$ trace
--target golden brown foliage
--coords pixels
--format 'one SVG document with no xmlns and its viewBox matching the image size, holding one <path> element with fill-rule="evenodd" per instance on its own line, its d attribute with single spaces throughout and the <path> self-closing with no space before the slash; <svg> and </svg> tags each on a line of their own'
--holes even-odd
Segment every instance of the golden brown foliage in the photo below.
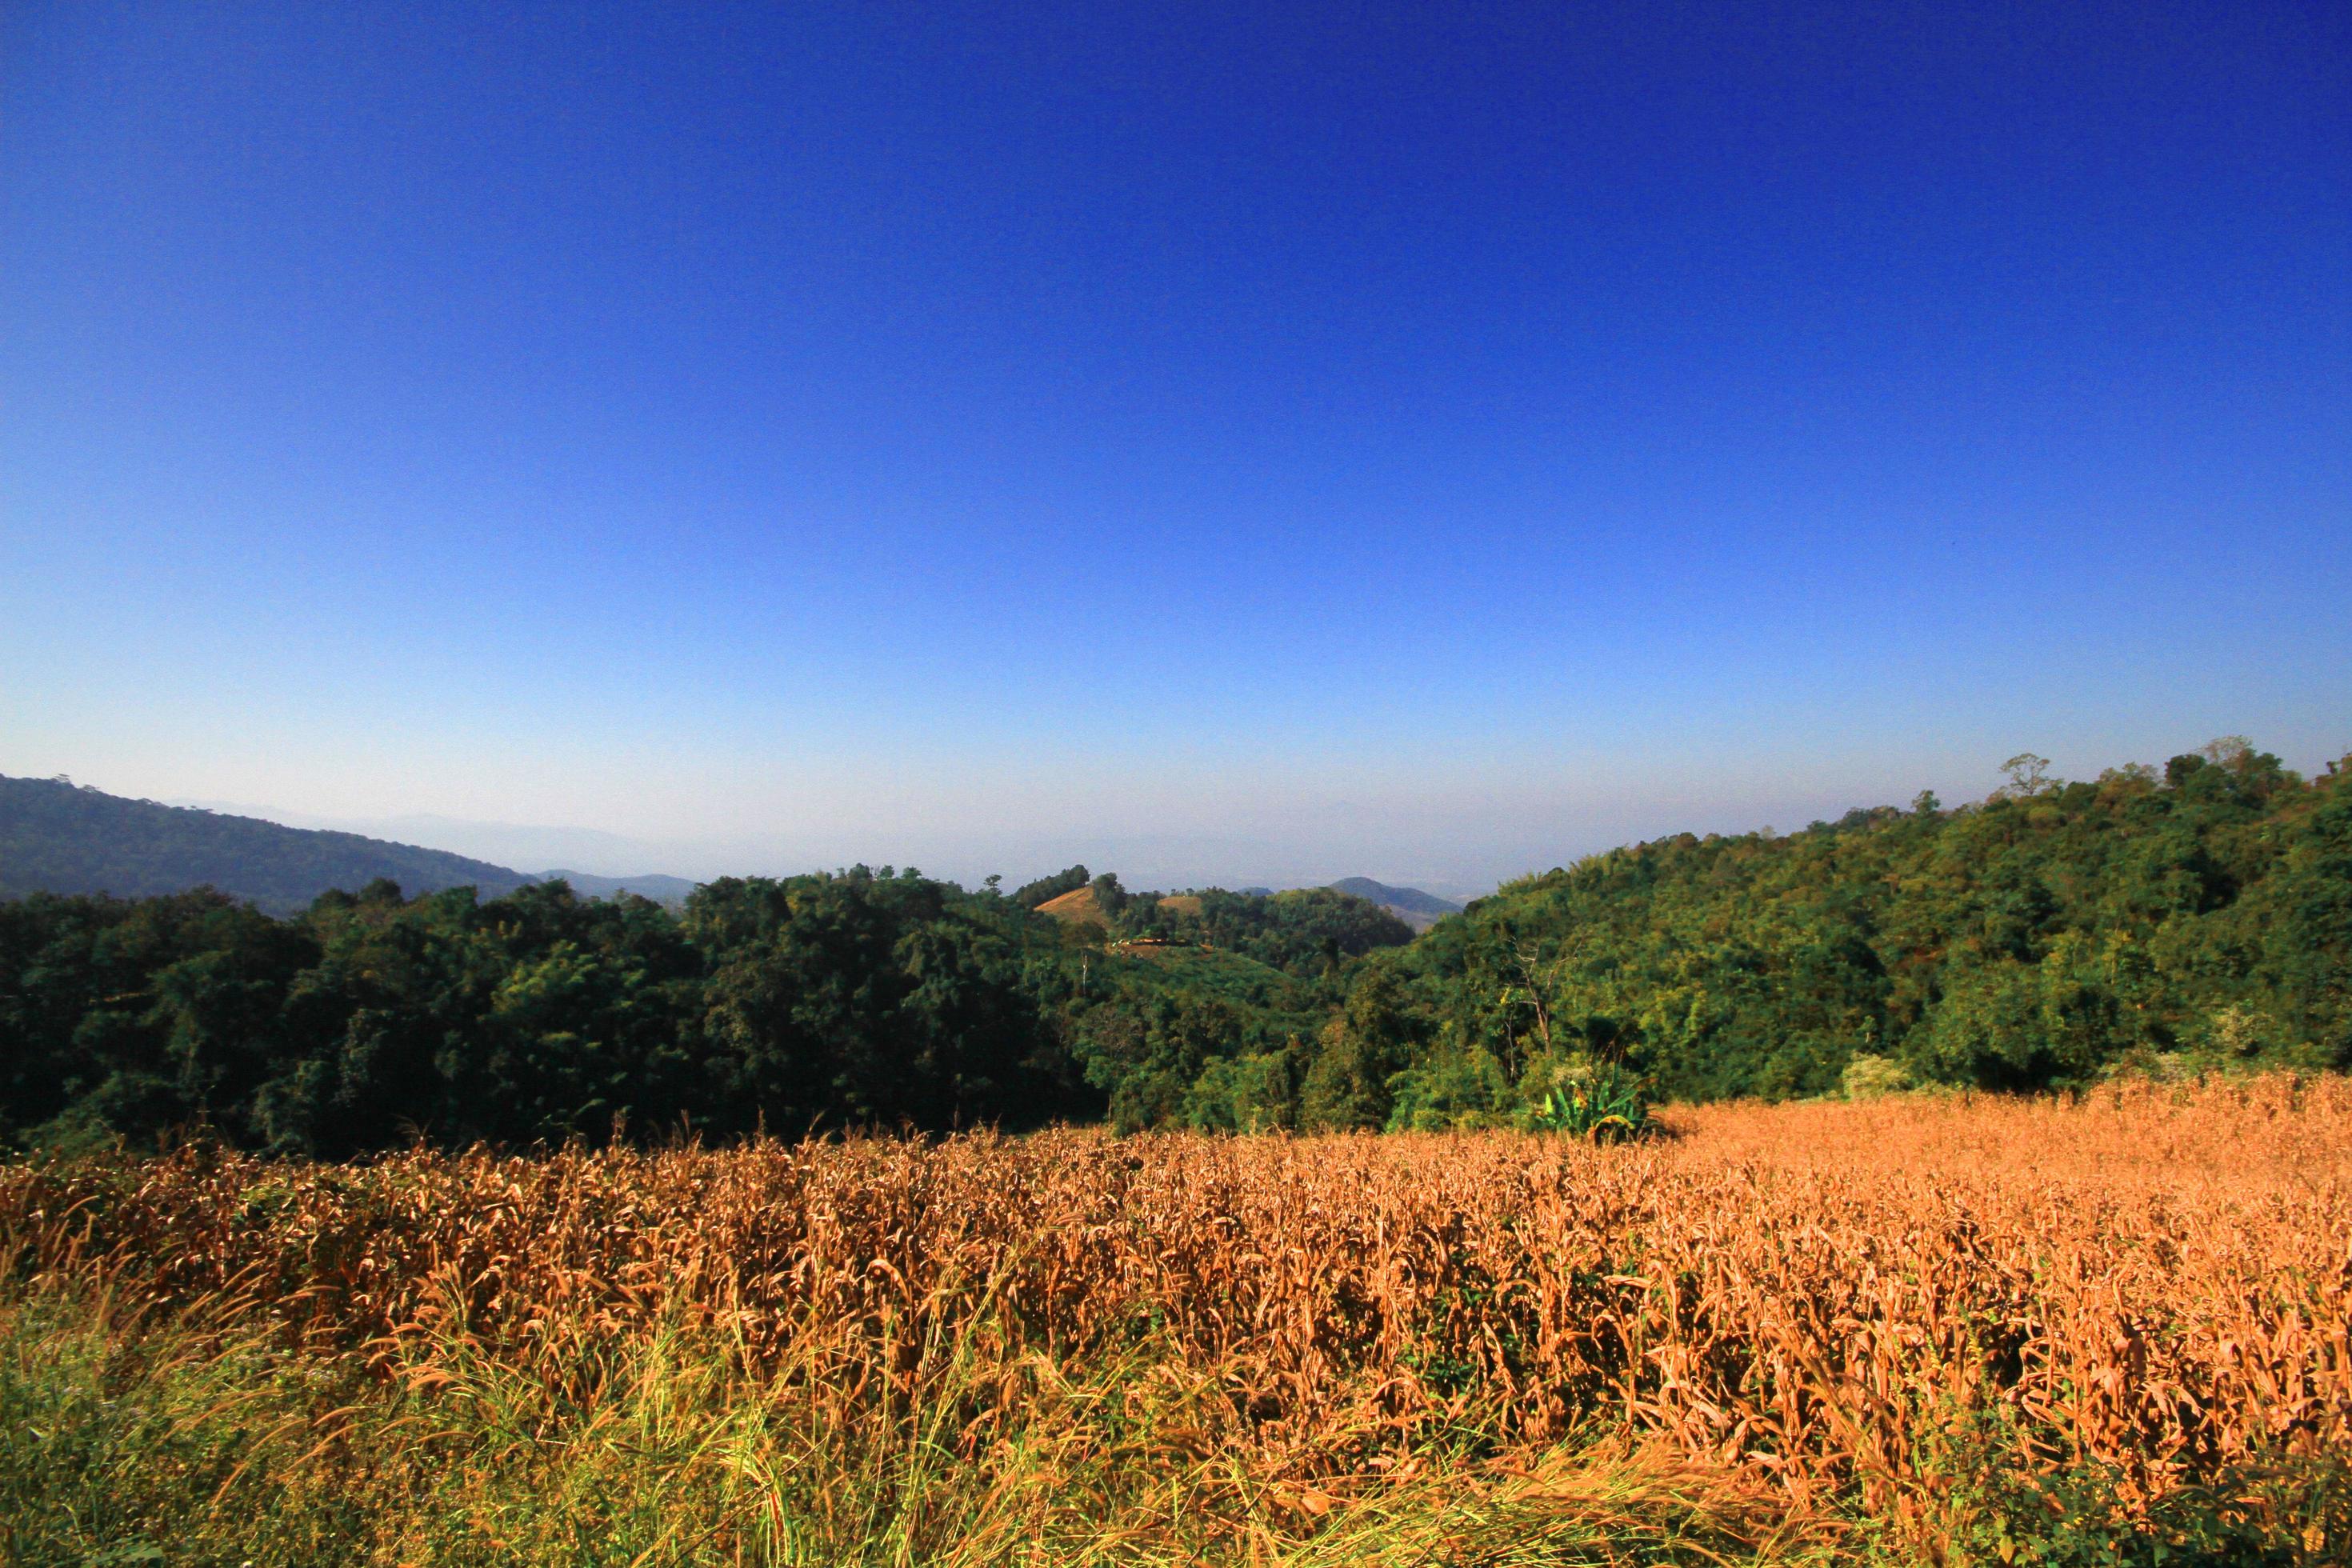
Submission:
<svg viewBox="0 0 2352 1568">
<path fill-rule="evenodd" d="M 913 1408 L 952 1386 L 954 1446 L 975 1458 L 1064 1370 L 1117 1363 L 1181 1394 L 1186 1420 L 1154 1429 L 1171 1453 L 1218 1454 L 1302 1506 L 1450 1444 L 1513 1456 L 1607 1434 L 1770 1483 L 1790 1504 L 1851 1489 L 1883 1510 L 1931 1508 L 1936 1435 L 1964 1412 L 1995 1412 L 2032 1459 L 2108 1461 L 2142 1497 L 2237 1464 L 2352 1447 L 2352 1083 L 2274 1078 L 2201 1086 L 2106 1088 L 2071 1102 L 1952 1099 L 1676 1110 L 1668 1140 L 1609 1150 L 1521 1135 L 1112 1139 L 1088 1131 L 511 1158 L 413 1153 L 359 1167 L 274 1164 L 206 1149 L 125 1163 L 0 1166 L 0 1230 L 20 1276 L 106 1280 L 117 1298 L 168 1303 L 231 1298 L 300 1342 L 369 1354 L 383 1373 L 429 1387 L 449 1343 L 478 1347 L 584 1398 L 631 1339 L 683 1318 L 730 1336 L 746 1377 L 782 1376 L 842 1408 Z"/>
</svg>

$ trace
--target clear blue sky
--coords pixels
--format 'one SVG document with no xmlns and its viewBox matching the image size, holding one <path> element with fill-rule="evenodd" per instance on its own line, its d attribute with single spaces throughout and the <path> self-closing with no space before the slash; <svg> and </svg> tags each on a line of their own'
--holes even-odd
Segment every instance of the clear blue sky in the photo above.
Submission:
<svg viewBox="0 0 2352 1568">
<path fill-rule="evenodd" d="M 2009 752 L 2032 747 L 2076 775 L 2241 731 L 2306 769 L 2352 747 L 2352 12 L 2339 4 L 1900 5 L 205 5 L 21 3 L 0 39 L 0 771 L 346 816 L 415 812 L 607 829 L 756 869 L 866 857 L 1025 877 L 1078 853 L 1232 880 L 1368 872 L 1473 884 L 1649 833 L 1801 821 L 1918 789 L 1981 795 Z"/>
</svg>

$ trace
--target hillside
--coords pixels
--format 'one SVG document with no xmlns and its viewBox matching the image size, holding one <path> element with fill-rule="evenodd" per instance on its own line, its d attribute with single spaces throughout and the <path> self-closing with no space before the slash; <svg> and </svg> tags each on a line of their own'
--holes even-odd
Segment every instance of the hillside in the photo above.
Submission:
<svg viewBox="0 0 2352 1568">
<path fill-rule="evenodd" d="M 206 885 L 278 915 L 298 911 L 331 888 L 355 893 L 378 879 L 393 881 L 410 896 L 461 886 L 475 886 L 487 900 L 537 882 L 564 880 L 583 899 L 635 895 L 669 904 L 681 903 L 697 884 L 666 875 L 613 877 L 561 869 L 533 875 L 450 852 L 345 832 L 292 827 L 254 817 L 120 797 L 65 781 L 0 777 L 0 899 L 35 892 L 110 894 L 123 899 L 171 894 Z"/>
<path fill-rule="evenodd" d="M 1402 946 L 1413 939 L 1412 927 L 1369 900 L 1335 889 L 1296 889 L 1275 894 L 1242 893 L 1213 888 L 1174 893 L 1128 891 L 1114 873 L 1088 876 L 1083 865 L 1028 885 L 1013 900 L 1072 927 L 1094 927 L 1113 942 L 1137 941 L 1206 946 L 1247 956 L 1266 966 L 1294 974 L 1324 973 L 1377 949 Z"/>
<path fill-rule="evenodd" d="M 1391 912 L 1418 933 L 1425 931 L 1444 916 L 1461 912 L 1463 906 L 1412 888 L 1390 886 L 1367 878 L 1353 877 L 1327 885 L 1333 890 L 1360 898 Z"/>
<path fill-rule="evenodd" d="M 1296 977 L 1245 955 L 1214 948 L 1149 942 L 1107 952 L 1095 972 L 1105 984 L 1114 987 L 1128 980 L 1163 994 L 1213 996 L 1251 1011 L 1251 1024 L 1310 1033 L 1321 1022 L 1308 988 Z"/>
<path fill-rule="evenodd" d="M 1925 794 L 1910 806 L 1860 809 L 1791 835 L 1678 836 L 1610 852 L 1507 886 L 1415 942 L 1401 969 L 1423 1037 L 1451 1033 L 1510 1078 L 1536 1057 L 1580 1052 L 1627 1061 L 1679 1097 L 1788 1096 L 1832 1091 L 1858 1056 L 1919 1079 L 2002 1089 L 2084 1081 L 2118 1060 L 2210 1064 L 2264 1058 L 2312 1067 L 2352 1065 L 2352 768 L 2341 762 L 2308 782 L 2234 738 L 2154 768 L 2134 763 L 2075 783 L 2044 777 L 2041 758 L 2015 759 L 2011 784 L 1982 802 L 1948 810 Z"/>
<path fill-rule="evenodd" d="M 329 888 L 355 891 L 378 879 L 390 879 L 410 895 L 470 884 L 490 898 L 511 891 L 535 879 L 511 869 L 453 854 L 344 833 L 287 827 L 262 820 L 119 797 L 65 781 L 0 777 L 0 898 L 36 892 L 106 893 L 125 899 L 174 893 L 206 885 L 277 914 L 299 910 Z"/>
</svg>

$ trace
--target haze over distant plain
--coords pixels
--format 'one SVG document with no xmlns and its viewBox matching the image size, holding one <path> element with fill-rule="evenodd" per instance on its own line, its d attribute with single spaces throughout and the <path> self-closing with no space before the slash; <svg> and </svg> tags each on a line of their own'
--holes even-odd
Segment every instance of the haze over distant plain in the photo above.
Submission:
<svg viewBox="0 0 2352 1568">
<path fill-rule="evenodd" d="M 2352 21 L 2341 6 L 1768 7 L 801 7 L 764 16 L 661 8 L 211 6 L 17 6 L 0 20 L 0 771 L 341 820 L 435 817 L 611 834 L 673 858 L 583 870 L 779 871 L 858 860 L 1018 880 L 1076 860 L 1173 882 L 1379 879 L 1457 891 L 1659 832 L 1797 826 L 1856 805 L 1981 795 L 2022 749 L 2075 777 L 2241 731 L 2307 771 L 2352 748 Z"/>
</svg>

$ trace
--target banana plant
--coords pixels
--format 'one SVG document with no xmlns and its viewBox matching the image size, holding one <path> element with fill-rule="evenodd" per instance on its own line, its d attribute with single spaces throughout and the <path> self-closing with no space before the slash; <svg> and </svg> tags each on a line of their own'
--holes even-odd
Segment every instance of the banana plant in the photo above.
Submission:
<svg viewBox="0 0 2352 1568">
<path fill-rule="evenodd" d="M 1648 1098 L 1642 1080 L 1620 1066 L 1611 1065 L 1548 1089 L 1526 1114 L 1529 1130 L 1584 1137 L 1597 1142 L 1626 1142 L 1645 1135 L 1653 1130 Z"/>
</svg>

